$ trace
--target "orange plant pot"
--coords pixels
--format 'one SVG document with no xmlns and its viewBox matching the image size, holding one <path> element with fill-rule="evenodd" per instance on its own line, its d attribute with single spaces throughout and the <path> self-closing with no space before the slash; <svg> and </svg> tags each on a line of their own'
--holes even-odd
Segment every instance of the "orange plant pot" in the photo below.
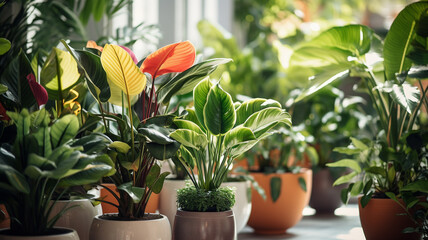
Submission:
<svg viewBox="0 0 428 240">
<path fill-rule="evenodd" d="M 308 169 L 304 169 L 299 173 L 295 174 L 291 173 L 274 174 L 254 173 L 250 173 L 258 183 L 266 192 L 266 201 L 253 189 L 252 192 L 252 209 L 248 224 L 248 225 L 254 229 L 257 234 L 282 234 L 301 220 L 302 216 L 302 212 L 304 208 L 309 202 L 312 185 L 312 170 Z M 278 198 L 274 203 L 271 197 L 270 180 L 271 182 L 272 177 L 279 177 L 281 180 L 281 191 Z M 306 192 L 302 189 L 299 183 L 299 178 L 303 178 L 306 183 Z"/>
<path fill-rule="evenodd" d="M 148 202 L 145 212 L 150 213 L 154 213 L 158 210 L 159 202 L 159 196 L 158 194 L 152 193 Z M 118 204 L 117 200 L 115 198 L 110 192 L 103 188 L 101 188 L 100 191 L 100 196 L 103 200 L 114 203 L 114 204 Z M 118 212 L 117 208 L 109 204 L 103 202 L 101 203 L 102 207 L 103 213 L 116 213 Z M 110 183 L 106 184 L 102 184 L 112 190 L 116 193 L 119 194 L 117 189 L 115 185 Z"/>
<path fill-rule="evenodd" d="M 358 200 L 359 204 L 359 209 L 360 219 L 364 234 L 367 240 L 376 240 L 381 239 L 396 240 L 400 240 L 404 239 L 409 240 L 416 239 L 420 239 L 422 235 L 415 233 L 402 233 L 403 230 L 408 227 L 416 227 L 415 223 L 411 221 L 410 217 L 404 214 L 405 210 L 392 199 L 371 199 L 367 205 L 363 208 L 361 205 L 361 196 Z"/>
<path fill-rule="evenodd" d="M 0 222 L 0 229 L 6 228 L 10 228 L 10 218 L 8 214 L 4 205 L 2 204 L 0 204 L 0 210 L 4 212 L 5 214 L 5 218 L 4 220 Z"/>
</svg>

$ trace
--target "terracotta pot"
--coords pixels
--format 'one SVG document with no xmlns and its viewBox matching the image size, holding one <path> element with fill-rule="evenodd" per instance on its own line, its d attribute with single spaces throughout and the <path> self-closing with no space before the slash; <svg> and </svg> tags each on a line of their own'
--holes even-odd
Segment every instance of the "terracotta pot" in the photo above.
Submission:
<svg viewBox="0 0 428 240">
<path fill-rule="evenodd" d="M 232 210 L 221 212 L 197 212 L 183 211 L 179 209 L 176 214 L 173 235 L 173 240 L 187 240 L 191 239 L 206 240 L 231 240 L 236 238 L 236 234 L 235 227 L 233 211 Z"/>
<path fill-rule="evenodd" d="M 314 173 L 313 177 L 312 186 L 311 198 L 310 199 L 309 206 L 315 209 L 317 214 L 334 214 L 335 209 L 339 208 L 342 204 L 341 197 L 341 190 L 347 185 L 343 184 L 339 186 L 333 186 L 334 180 L 328 168 L 324 168 Z"/>
<path fill-rule="evenodd" d="M 55 228 L 58 232 L 54 234 L 50 235 L 36 236 L 20 236 L 8 235 L 8 229 L 0 230 L 0 240 L 79 240 L 79 237 L 76 231 L 72 229 L 62 228 Z"/>
<path fill-rule="evenodd" d="M 162 215 L 162 217 L 158 219 L 144 220 L 129 221 L 109 220 L 100 218 L 101 214 L 95 217 L 91 226 L 89 238 L 91 240 L 138 240 L 142 239 L 147 240 L 171 240 L 171 228 L 168 220 L 166 216 Z"/>
<path fill-rule="evenodd" d="M 10 226 L 10 218 L 8 214 L 4 205 L 2 204 L 0 204 L 0 210 L 4 212 L 5 214 L 6 215 L 4 220 L 0 222 L 0 229 L 7 228 L 11 227 Z"/>
<path fill-rule="evenodd" d="M 150 213 L 154 213 L 158 210 L 159 202 L 159 195 L 154 193 L 152 193 L 148 202 L 145 212 Z M 118 204 L 117 200 L 115 199 L 111 193 L 103 188 L 101 188 L 100 191 L 100 197 L 106 201 L 113 202 L 111 203 Z M 116 213 L 118 212 L 117 208 L 109 204 L 105 203 L 101 203 L 103 213 Z M 118 190 L 114 184 L 109 183 L 107 184 L 102 184 L 112 190 L 118 194 Z"/>
<path fill-rule="evenodd" d="M 252 193 L 252 209 L 248 225 L 252 227 L 257 234 L 283 234 L 288 229 L 296 224 L 301 220 L 304 207 L 308 204 L 312 187 L 312 170 L 308 169 L 303 169 L 302 172 L 297 174 L 289 173 L 276 174 L 252 173 L 251 174 L 261 187 L 265 190 L 267 199 L 265 201 L 253 188 Z M 277 177 L 281 179 L 281 191 L 278 198 L 274 203 L 271 197 L 271 193 L 270 182 L 273 177 Z M 306 192 L 300 187 L 298 178 L 303 178 L 306 183 Z"/>
<path fill-rule="evenodd" d="M 413 223 L 408 215 L 404 215 L 405 210 L 392 199 L 371 199 L 367 205 L 363 209 L 361 205 L 361 197 L 358 199 L 360 219 L 364 234 L 367 240 L 376 240 L 381 239 L 396 240 L 400 240 L 404 239 L 409 240 L 421 238 L 420 234 L 414 233 L 410 234 L 401 232 L 408 227 L 415 227 L 415 224 Z"/>
<path fill-rule="evenodd" d="M 231 187 L 235 189 L 235 204 L 232 208 L 234 215 L 235 220 L 236 232 L 238 233 L 243 230 L 243 229 L 247 224 L 248 220 L 250 216 L 252 206 L 251 201 L 251 197 L 247 195 L 247 190 L 251 188 L 251 181 L 243 181 L 239 182 L 226 182 L 221 185 Z"/>
<path fill-rule="evenodd" d="M 166 179 L 163 186 L 162 190 L 159 195 L 159 213 L 167 216 L 172 228 L 174 225 L 175 215 L 177 211 L 177 190 L 185 187 L 185 180 L 174 180 Z"/>
<path fill-rule="evenodd" d="M 57 227 L 61 227 L 68 228 L 76 230 L 79 236 L 80 240 L 89 240 L 89 232 L 93 219 L 97 215 L 102 214 L 102 209 L 100 205 L 93 206 L 91 202 L 87 199 L 72 200 L 74 201 L 66 200 L 61 200 L 56 202 L 52 209 L 50 216 L 54 216 L 55 215 L 65 208 L 69 208 L 58 220 L 55 225 Z"/>
</svg>

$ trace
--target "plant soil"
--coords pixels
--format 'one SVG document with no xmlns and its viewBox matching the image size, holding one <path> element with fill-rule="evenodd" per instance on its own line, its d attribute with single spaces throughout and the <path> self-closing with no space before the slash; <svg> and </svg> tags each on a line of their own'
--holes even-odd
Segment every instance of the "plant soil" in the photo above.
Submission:
<svg viewBox="0 0 428 240">
<path fill-rule="evenodd" d="M 110 214 L 105 214 L 99 217 L 101 219 L 106 220 L 125 221 L 141 221 L 148 220 L 161 219 L 163 216 L 159 214 L 152 214 L 148 213 L 144 214 L 144 216 L 140 218 L 134 218 L 130 219 L 130 218 L 119 217 L 117 213 L 112 213 Z"/>
</svg>

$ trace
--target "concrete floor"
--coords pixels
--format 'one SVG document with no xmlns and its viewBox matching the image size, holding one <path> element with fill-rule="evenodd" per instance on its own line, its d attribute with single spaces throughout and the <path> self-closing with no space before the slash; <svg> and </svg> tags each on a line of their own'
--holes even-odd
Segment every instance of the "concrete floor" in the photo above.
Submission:
<svg viewBox="0 0 428 240">
<path fill-rule="evenodd" d="M 331 240 L 335 239 L 346 240 L 364 240 L 365 238 L 360 224 L 358 212 L 358 206 L 355 204 L 350 204 L 340 208 L 335 211 L 335 215 L 315 215 L 315 210 L 306 207 L 303 213 L 304 217 L 297 225 L 291 228 L 285 233 L 281 235 L 276 235 L 270 236 L 254 234 L 252 228 L 247 226 L 238 236 L 238 240 L 251 240 L 274 239 L 310 240 Z"/>
</svg>

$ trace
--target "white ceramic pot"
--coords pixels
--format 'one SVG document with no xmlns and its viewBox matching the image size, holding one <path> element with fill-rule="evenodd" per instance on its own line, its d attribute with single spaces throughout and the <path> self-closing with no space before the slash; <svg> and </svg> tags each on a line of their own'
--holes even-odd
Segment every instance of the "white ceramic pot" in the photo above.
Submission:
<svg viewBox="0 0 428 240">
<path fill-rule="evenodd" d="M 185 187 L 185 180 L 176 180 L 166 179 L 163 186 L 162 190 L 159 195 L 159 213 L 163 214 L 163 215 L 167 216 L 172 228 L 174 225 L 175 216 L 177 211 L 177 190 Z"/>
<path fill-rule="evenodd" d="M 236 228 L 236 232 L 239 233 L 246 225 L 251 213 L 252 204 L 251 203 L 251 199 L 247 194 L 250 188 L 251 191 L 251 181 L 242 181 L 240 182 L 226 182 L 221 185 L 223 186 L 227 186 L 235 188 L 235 204 L 232 208 L 234 215 L 236 223 L 235 224 Z"/>
<path fill-rule="evenodd" d="M 160 219 L 145 220 L 129 221 L 109 220 L 100 218 L 101 215 L 97 215 L 94 219 L 91 226 L 89 237 L 90 240 L 138 240 L 142 239 L 147 240 L 171 240 L 172 237 L 171 228 L 167 217 L 162 214 Z"/>
<path fill-rule="evenodd" d="M 0 240 L 79 240 L 79 237 L 76 231 L 72 229 L 62 228 L 55 228 L 55 230 L 59 232 L 51 235 L 37 236 L 19 236 L 7 235 L 8 229 L 1 230 L 0 233 Z"/>
<path fill-rule="evenodd" d="M 58 220 L 55 225 L 57 227 L 62 227 L 74 229 L 76 230 L 79 236 L 80 240 L 88 240 L 90 227 L 95 216 L 102 214 L 102 209 L 100 204 L 93 206 L 90 200 L 86 199 L 79 199 L 75 200 L 61 200 L 57 201 L 52 210 L 50 216 L 55 215 L 61 211 L 64 207 L 69 208 Z"/>
</svg>

